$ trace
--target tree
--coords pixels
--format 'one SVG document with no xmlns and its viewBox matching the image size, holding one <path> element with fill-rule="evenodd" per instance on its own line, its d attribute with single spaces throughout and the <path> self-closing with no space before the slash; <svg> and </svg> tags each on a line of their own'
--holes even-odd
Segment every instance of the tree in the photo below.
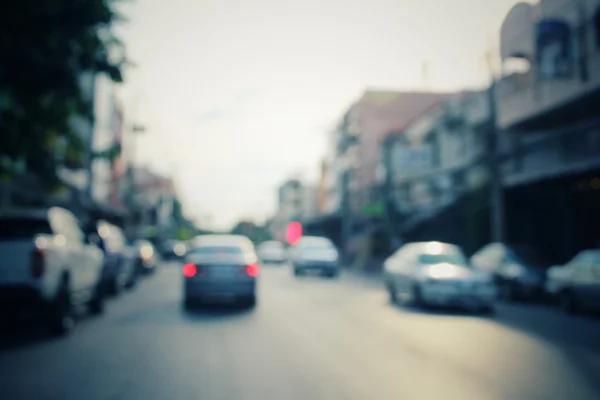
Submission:
<svg viewBox="0 0 600 400">
<path fill-rule="evenodd" d="M 86 145 L 71 123 L 73 116 L 78 115 L 91 121 L 93 117 L 92 104 L 86 97 L 79 80 L 85 74 L 105 73 L 115 82 L 122 81 L 122 67 L 126 61 L 122 44 L 111 33 L 112 24 L 123 19 L 115 9 L 120 0 L 7 0 L 0 15 L 0 118 L 0 178 L 9 179 L 17 172 L 15 166 L 21 165 L 23 170 L 35 174 L 46 190 L 51 189 L 57 185 L 56 168 L 59 163 L 72 168 L 83 166 Z M 62 161 L 57 156 L 57 148 L 63 148 Z"/>
</svg>

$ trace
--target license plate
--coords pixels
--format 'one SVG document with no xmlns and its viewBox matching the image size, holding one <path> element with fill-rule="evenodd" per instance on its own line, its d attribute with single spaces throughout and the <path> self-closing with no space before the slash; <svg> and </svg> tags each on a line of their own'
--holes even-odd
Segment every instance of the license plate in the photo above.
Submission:
<svg viewBox="0 0 600 400">
<path fill-rule="evenodd" d="M 235 275 L 238 269 L 234 266 L 220 266 L 218 267 L 212 267 L 211 270 L 211 275 L 217 277 L 230 277 Z"/>
</svg>

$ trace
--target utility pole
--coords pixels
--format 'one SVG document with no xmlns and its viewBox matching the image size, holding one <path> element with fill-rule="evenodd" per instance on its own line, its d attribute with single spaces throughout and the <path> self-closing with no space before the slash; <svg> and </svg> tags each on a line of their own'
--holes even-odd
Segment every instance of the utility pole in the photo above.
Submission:
<svg viewBox="0 0 600 400">
<path fill-rule="evenodd" d="M 505 220 L 504 211 L 504 195 L 500 165 L 498 139 L 500 134 L 497 123 L 497 109 L 496 92 L 497 82 L 492 63 L 491 54 L 491 49 L 487 58 L 491 81 L 487 91 L 490 120 L 490 124 L 488 134 L 487 146 L 491 188 L 490 193 L 491 219 L 491 238 L 492 242 L 504 242 L 504 224 Z"/>
</svg>

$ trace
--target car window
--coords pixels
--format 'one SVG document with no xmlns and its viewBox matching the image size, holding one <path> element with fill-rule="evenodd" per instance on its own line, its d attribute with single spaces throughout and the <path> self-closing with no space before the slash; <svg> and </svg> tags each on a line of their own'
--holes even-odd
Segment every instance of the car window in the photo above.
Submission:
<svg viewBox="0 0 600 400">
<path fill-rule="evenodd" d="M 8 217 L 0 218 L 0 240 L 11 240 L 28 239 L 39 234 L 49 234 L 53 233 L 48 220 L 41 218 Z"/>
<path fill-rule="evenodd" d="M 467 265 L 467 261 L 462 253 L 451 253 L 434 254 L 430 253 L 418 253 L 418 262 L 422 264 L 427 264 L 427 265 L 444 263 L 448 263 L 460 265 Z"/>
</svg>

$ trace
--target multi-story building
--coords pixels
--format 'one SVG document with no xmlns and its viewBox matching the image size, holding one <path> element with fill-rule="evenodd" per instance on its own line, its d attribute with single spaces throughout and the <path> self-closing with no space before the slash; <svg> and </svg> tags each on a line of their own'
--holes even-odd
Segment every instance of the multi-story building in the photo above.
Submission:
<svg viewBox="0 0 600 400">
<path fill-rule="evenodd" d="M 489 212 L 489 202 L 485 198 L 482 204 L 475 205 L 474 200 L 489 180 L 488 158 L 489 109 L 485 92 L 455 94 L 435 107 L 428 109 L 410 123 L 401 131 L 391 132 L 382 145 L 382 153 L 386 157 L 384 177 L 388 219 L 391 223 L 392 234 L 401 240 L 445 240 L 463 245 L 472 250 L 486 242 L 488 227 L 480 216 Z M 466 202 L 474 206 L 467 209 L 462 208 Z"/>
<path fill-rule="evenodd" d="M 345 114 L 339 126 L 337 145 L 342 174 L 348 173 L 349 187 L 349 196 L 353 212 L 359 213 L 371 203 L 380 201 L 377 186 L 377 171 L 381 161 L 380 145 L 382 140 L 389 132 L 402 130 L 409 122 L 422 113 L 450 96 L 448 93 L 410 92 L 376 91 L 368 90 L 362 96 Z M 342 177 L 337 181 L 343 181 Z"/>
<path fill-rule="evenodd" d="M 500 145 L 503 157 L 502 174 L 506 204 L 506 238 L 511 241 L 526 242 L 546 253 L 553 262 L 561 263 L 583 248 L 597 246 L 600 242 L 600 114 L 597 105 L 600 101 L 600 0 L 542 0 L 535 4 L 522 3 L 515 5 L 507 15 L 501 29 L 500 55 L 505 66 L 517 60 L 526 67 L 517 72 L 505 71 L 497 85 L 496 98 L 499 127 L 504 131 Z"/>
<path fill-rule="evenodd" d="M 121 200 L 118 195 L 119 187 L 122 183 L 124 171 L 122 155 L 119 151 L 122 147 L 123 133 L 123 123 L 124 115 L 122 106 L 117 99 L 114 93 L 114 84 L 106 77 L 100 76 L 96 78 L 95 111 L 95 124 L 92 145 L 92 151 L 96 154 L 102 154 L 102 157 L 97 157 L 92 161 L 91 170 L 91 196 L 94 201 L 101 204 L 121 207 Z"/>
</svg>

